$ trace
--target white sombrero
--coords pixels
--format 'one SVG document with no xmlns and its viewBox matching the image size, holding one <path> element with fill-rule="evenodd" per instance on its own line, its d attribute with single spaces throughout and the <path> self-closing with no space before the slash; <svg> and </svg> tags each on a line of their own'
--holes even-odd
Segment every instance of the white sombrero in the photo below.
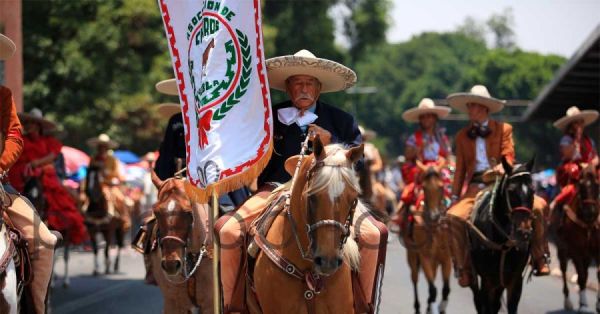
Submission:
<svg viewBox="0 0 600 314">
<path fill-rule="evenodd" d="M 11 39 L 6 36 L 2 34 L 0 34 L 0 60 L 5 60 L 9 58 L 14 54 L 16 50 L 16 46 L 14 42 Z"/>
<path fill-rule="evenodd" d="M 377 136 L 377 133 L 374 131 L 370 129 L 365 129 L 364 127 L 359 125 L 359 130 L 361 134 L 364 141 L 369 141 L 373 139 Z"/>
<path fill-rule="evenodd" d="M 47 132 L 50 131 L 54 130 L 56 128 L 56 124 L 48 119 L 44 118 L 43 114 L 41 110 L 37 108 L 33 108 L 29 113 L 18 113 L 18 115 L 19 119 L 23 122 L 28 121 L 33 121 L 37 123 L 41 124 L 43 131 Z"/>
<path fill-rule="evenodd" d="M 112 149 L 117 147 L 120 145 L 115 141 L 111 140 L 109 136 L 106 134 L 101 134 L 97 137 L 94 137 L 87 140 L 87 144 L 92 147 L 96 147 L 101 144 L 105 144 L 106 145 L 110 148 Z"/>
<path fill-rule="evenodd" d="M 174 96 L 178 96 L 179 95 L 177 86 L 176 79 L 172 79 L 164 80 L 157 83 L 156 83 L 155 87 L 157 91 L 163 94 Z"/>
<path fill-rule="evenodd" d="M 433 100 L 429 98 L 423 98 L 420 102 L 416 108 L 409 109 L 402 114 L 403 119 L 408 122 L 418 122 L 421 115 L 431 113 L 437 115 L 438 119 L 442 119 L 448 116 L 451 110 L 451 108 L 443 106 L 436 106 Z"/>
<path fill-rule="evenodd" d="M 164 103 L 157 106 L 157 111 L 159 115 L 165 118 L 169 119 L 174 115 L 178 113 L 181 113 L 181 107 L 179 104 L 173 103 Z"/>
<path fill-rule="evenodd" d="M 286 91 L 286 80 L 290 77 L 296 75 L 306 75 L 314 77 L 318 79 L 322 85 L 321 93 L 333 92 L 347 89 L 353 86 L 356 82 L 357 78 L 355 72 L 349 68 L 337 62 L 322 58 L 318 58 L 308 50 L 299 50 L 296 54 L 271 58 L 266 61 L 269 83 L 271 88 L 283 91 Z"/>
<path fill-rule="evenodd" d="M 490 113 L 495 113 L 500 111 L 504 108 L 505 101 L 501 100 L 491 97 L 486 87 L 482 85 L 476 85 L 471 88 L 470 92 L 455 93 L 448 96 L 447 98 L 448 102 L 452 108 L 456 109 L 462 112 L 467 112 L 467 103 L 476 103 L 484 106 L 488 108 Z"/>
<path fill-rule="evenodd" d="M 566 115 L 553 123 L 556 128 L 563 130 L 571 123 L 577 120 L 583 120 L 585 126 L 593 123 L 597 120 L 599 116 L 599 112 L 596 110 L 580 110 L 577 106 L 572 106 L 566 111 Z"/>
</svg>

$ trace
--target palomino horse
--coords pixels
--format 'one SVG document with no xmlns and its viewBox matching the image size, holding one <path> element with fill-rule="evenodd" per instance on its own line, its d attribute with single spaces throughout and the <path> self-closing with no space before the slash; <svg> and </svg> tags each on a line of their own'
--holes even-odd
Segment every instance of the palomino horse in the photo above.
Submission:
<svg viewBox="0 0 600 314">
<path fill-rule="evenodd" d="M 600 261 L 600 233 L 598 220 L 599 212 L 599 184 L 592 172 L 584 172 L 582 178 L 577 184 L 576 195 L 569 203 L 564 206 L 564 214 L 557 229 L 557 242 L 558 256 L 562 273 L 563 284 L 564 304 L 566 310 L 572 310 L 573 306 L 569 298 L 569 290 L 566 279 L 566 272 L 569 259 L 573 261 L 578 275 L 577 279 L 579 287 L 579 300 L 580 310 L 583 312 L 587 306 L 587 302 L 585 293 L 588 275 L 588 269 L 594 259 L 598 265 Z M 596 311 L 600 314 L 600 292 L 596 305 Z M 600 266 L 598 266 L 598 280 L 600 283 Z"/>
<path fill-rule="evenodd" d="M 472 257 L 475 274 L 474 279 L 470 286 L 473 292 L 475 303 L 478 313 L 498 313 L 501 306 L 501 298 L 505 288 L 507 293 L 507 309 L 509 314 L 516 313 L 521 296 L 523 280 L 523 272 L 528 262 L 530 241 L 533 230 L 532 223 L 534 216 L 532 209 L 534 196 L 534 190 L 531 172 L 533 165 L 533 160 L 525 164 L 511 166 L 503 157 L 502 162 L 505 173 L 501 178 L 497 178 L 495 186 L 489 192 L 480 194 L 476 203 L 474 211 L 474 222 L 468 221 Z M 480 276 L 480 284 L 476 278 Z"/>
<path fill-rule="evenodd" d="M 90 238 L 94 255 L 94 268 L 93 275 L 99 275 L 98 248 L 98 244 L 96 238 L 96 233 L 101 233 L 105 241 L 106 245 L 104 249 L 105 265 L 105 274 L 109 274 L 111 264 L 109 254 L 110 245 L 116 240 L 117 241 L 118 249 L 114 267 L 115 272 L 118 272 L 119 267 L 120 251 L 123 245 L 125 231 L 123 230 L 121 221 L 108 212 L 108 202 L 102 190 L 102 169 L 92 165 L 88 170 L 85 181 L 85 192 L 87 199 L 84 212 L 85 222 Z"/>
<path fill-rule="evenodd" d="M 303 158 L 293 182 L 290 195 L 286 198 L 283 209 L 266 233 L 258 232 L 254 239 L 261 250 L 256 260 L 252 277 L 260 311 L 255 307 L 252 311 L 267 313 L 354 313 L 354 304 L 351 274 L 351 268 L 357 269 L 359 262 L 358 247 L 350 233 L 354 212 L 357 206 L 363 206 L 358 200 L 360 189 L 353 165 L 363 155 L 363 145 L 347 150 L 338 145 L 331 145 L 325 148 L 317 136 L 313 143 L 314 153 Z M 249 296 L 250 301 L 254 299 L 254 295 Z"/>
<path fill-rule="evenodd" d="M 411 271 L 411 279 L 413 284 L 415 301 L 414 302 L 415 313 L 420 313 L 420 306 L 417 287 L 419 272 L 419 268 L 422 268 L 429 286 L 429 293 L 427 313 L 436 312 L 436 302 L 437 290 L 435 286 L 435 279 L 437 275 L 437 269 L 441 266 L 443 282 L 442 299 L 439 308 L 439 313 L 445 313 L 450 291 L 449 283 L 452 265 L 451 256 L 447 241 L 448 234 L 447 230 L 441 222 L 446 210 L 443 178 L 438 167 L 428 167 L 422 175 L 422 188 L 424 192 L 424 199 L 418 210 L 410 213 L 408 221 L 412 226 L 402 229 L 401 237 L 407 250 L 407 258 Z"/>
<path fill-rule="evenodd" d="M 187 313 L 199 308 L 202 313 L 211 313 L 213 309 L 213 297 L 211 288 L 213 283 L 211 247 L 210 235 L 206 224 L 208 217 L 195 217 L 205 209 L 205 205 L 195 204 L 186 196 L 184 189 L 184 179 L 173 178 L 162 181 L 153 173 L 153 182 L 159 190 L 157 203 L 152 208 L 156 221 L 156 228 L 150 232 L 154 241 L 150 253 L 150 262 L 153 274 L 164 297 L 164 313 Z M 201 210 L 196 210 L 195 206 L 201 206 Z"/>
</svg>

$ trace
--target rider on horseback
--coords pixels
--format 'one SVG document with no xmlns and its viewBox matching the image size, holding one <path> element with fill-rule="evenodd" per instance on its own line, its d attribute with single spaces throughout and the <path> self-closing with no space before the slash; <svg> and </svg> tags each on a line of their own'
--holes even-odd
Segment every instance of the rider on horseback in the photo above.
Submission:
<svg viewBox="0 0 600 314">
<path fill-rule="evenodd" d="M 120 189 L 123 179 L 120 170 L 119 161 L 112 154 L 112 149 L 118 147 L 118 143 L 110 139 L 109 135 L 101 134 L 97 137 L 91 138 L 87 140 L 88 146 L 96 149 L 96 155 L 90 160 L 89 169 L 93 168 L 97 168 L 101 174 L 102 182 L 102 191 L 107 203 L 107 210 L 110 217 L 118 217 L 123 220 L 123 229 L 127 230 L 131 224 L 128 208 L 130 201 L 123 193 Z M 85 194 L 85 186 L 81 186 L 80 198 L 84 201 L 87 197 Z"/>
<path fill-rule="evenodd" d="M 63 232 L 63 236 L 71 243 L 76 245 L 88 238 L 82 217 L 73 198 L 62 184 L 55 169 L 54 161 L 60 153 L 62 146 L 58 140 L 48 137 L 47 133 L 55 128 L 55 124 L 43 117 L 42 112 L 35 107 L 30 113 L 22 113 L 18 115 L 25 129 L 23 151 L 19 159 L 13 166 L 9 175 L 11 183 L 21 193 L 26 193 L 25 186 L 28 179 L 32 177 L 39 178 L 42 184 L 43 196 L 45 200 L 45 208 L 41 208 L 36 204 L 38 212 L 46 213 L 43 217 L 50 228 Z"/>
<path fill-rule="evenodd" d="M 417 210 L 423 198 L 419 182 L 419 174 L 423 171 L 420 169 L 430 166 L 434 166 L 440 168 L 446 166 L 446 159 L 451 153 L 451 147 L 448 139 L 441 128 L 438 128 L 437 124 L 438 120 L 447 117 L 451 109 L 447 107 L 437 106 L 430 98 L 424 98 L 420 102 L 417 108 L 410 109 L 403 113 L 402 118 L 409 123 L 419 122 L 419 128 L 415 133 L 410 136 L 406 142 L 406 150 L 409 156 L 412 155 L 416 157 L 414 168 L 416 172 L 413 176 L 413 180 L 407 183 L 403 191 L 400 204 L 398 206 L 398 212 L 395 220 L 403 229 L 406 222 L 404 218 L 411 212 Z"/>
<path fill-rule="evenodd" d="M 7 181 L 6 175 L 21 154 L 23 147 L 23 139 L 21 133 L 21 125 L 16 112 L 16 107 L 10 89 L 0 85 L 0 176 L 4 188 L 11 200 L 11 204 L 5 212 L 12 223 L 22 234 L 27 241 L 34 275 L 33 280 L 29 286 L 31 292 L 36 313 L 46 313 L 46 297 L 52 271 L 54 248 L 58 240 L 56 235 L 49 231 L 27 199 L 21 196 Z M 4 35 L 0 34 L 0 60 L 7 59 L 14 54 L 16 47 L 14 43 Z"/>
<path fill-rule="evenodd" d="M 239 311 L 243 301 L 239 299 L 239 293 L 244 292 L 236 289 L 236 278 L 244 278 L 245 274 L 240 272 L 243 246 L 242 240 L 247 231 L 246 227 L 267 208 L 267 201 L 273 189 L 291 178 L 284 166 L 287 159 L 300 153 L 301 144 L 308 134 L 318 135 L 324 144 L 337 143 L 349 146 L 357 146 L 362 142 L 357 123 L 351 115 L 319 100 L 320 93 L 340 91 L 352 86 L 356 79 L 354 72 L 342 65 L 332 61 L 318 58 L 305 49 L 292 56 L 279 57 L 267 60 L 268 77 L 272 88 L 288 92 L 290 100 L 274 106 L 273 110 L 277 116 L 273 130 L 274 150 L 270 161 L 258 179 L 259 186 L 258 193 L 249 199 L 232 215 L 224 216 L 217 222 L 216 231 L 219 235 L 222 247 L 221 254 L 221 279 L 225 308 L 225 312 Z M 371 307 L 375 304 L 378 274 L 385 258 L 385 245 L 387 241 L 387 229 L 381 224 L 375 221 L 368 212 L 356 212 L 355 219 L 361 216 L 362 222 L 358 231 L 361 258 L 360 279 L 362 291 Z"/>
<path fill-rule="evenodd" d="M 578 107 L 573 106 L 568 109 L 565 116 L 554 122 L 554 126 L 566 133 L 561 139 L 560 143 L 562 163 L 557 170 L 557 180 L 562 189 L 550 205 L 551 210 L 557 209 L 560 210 L 562 206 L 572 200 L 576 193 L 575 183 L 579 181 L 581 171 L 595 171 L 599 163 L 599 158 L 596 152 L 595 144 L 593 140 L 582 132 L 585 126 L 592 124 L 598 119 L 599 113 L 597 110 L 586 110 L 580 111 Z"/>
<path fill-rule="evenodd" d="M 476 196 L 487 185 L 489 170 L 499 175 L 504 172 L 500 161 L 504 156 L 510 164 L 514 162 L 514 146 L 512 136 L 512 125 L 505 123 L 491 120 L 488 115 L 501 111 L 504 106 L 504 101 L 492 98 L 485 86 L 476 85 L 467 93 L 458 93 L 447 96 L 450 106 L 462 112 L 468 113 L 470 122 L 468 126 L 460 130 L 456 137 L 456 149 L 457 153 L 456 170 L 452 187 L 452 200 L 454 204 L 448 211 L 452 241 L 450 241 L 455 263 L 455 269 L 461 286 L 465 287 L 470 285 L 472 278 L 472 268 L 465 221 L 471 216 Z M 533 210 L 535 214 L 534 227 L 535 232 L 531 242 L 531 252 L 536 276 L 549 275 L 546 252 L 547 244 L 544 234 L 544 209 L 546 205 L 545 201 L 539 197 L 535 196 Z M 468 182 L 465 192 L 462 196 L 464 181 Z"/>
</svg>

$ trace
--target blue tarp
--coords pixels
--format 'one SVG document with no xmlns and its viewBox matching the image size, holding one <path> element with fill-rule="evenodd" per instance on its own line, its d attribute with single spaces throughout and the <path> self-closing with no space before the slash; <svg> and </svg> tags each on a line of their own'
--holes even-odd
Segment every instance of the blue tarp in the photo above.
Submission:
<svg viewBox="0 0 600 314">
<path fill-rule="evenodd" d="M 117 150 L 115 151 L 114 151 L 113 155 L 122 162 L 126 164 L 129 164 L 136 163 L 140 162 L 140 157 L 139 157 L 134 153 L 130 151 L 122 150 Z"/>
</svg>

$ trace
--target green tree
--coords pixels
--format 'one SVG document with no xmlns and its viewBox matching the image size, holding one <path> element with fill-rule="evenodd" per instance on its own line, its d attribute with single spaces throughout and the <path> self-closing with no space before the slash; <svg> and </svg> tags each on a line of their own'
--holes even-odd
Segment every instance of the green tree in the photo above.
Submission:
<svg viewBox="0 0 600 314">
<path fill-rule="evenodd" d="M 515 39 L 515 35 L 513 30 L 514 26 L 514 19 L 513 14 L 511 8 L 507 8 L 500 14 L 493 14 L 487 21 L 487 25 L 494 36 L 494 47 L 499 48 L 508 49 L 512 49 L 516 47 Z"/>
<path fill-rule="evenodd" d="M 351 13 L 344 21 L 344 32 L 350 44 L 349 53 L 350 57 L 353 62 L 360 59 L 365 53 L 369 47 L 373 47 L 386 42 L 386 31 L 390 24 L 387 12 L 391 9 L 391 2 L 388 0 L 343 0 L 344 4 Z"/>
<path fill-rule="evenodd" d="M 160 14 L 155 0 L 51 1 L 42 2 L 25 0 L 23 7 L 23 18 L 25 74 L 25 110 L 37 107 L 56 116 L 68 131 L 67 144 L 82 147 L 85 139 L 103 132 L 107 132 L 121 142 L 123 147 L 140 153 L 157 148 L 164 124 L 152 111 L 155 82 L 173 76 Z"/>
</svg>

